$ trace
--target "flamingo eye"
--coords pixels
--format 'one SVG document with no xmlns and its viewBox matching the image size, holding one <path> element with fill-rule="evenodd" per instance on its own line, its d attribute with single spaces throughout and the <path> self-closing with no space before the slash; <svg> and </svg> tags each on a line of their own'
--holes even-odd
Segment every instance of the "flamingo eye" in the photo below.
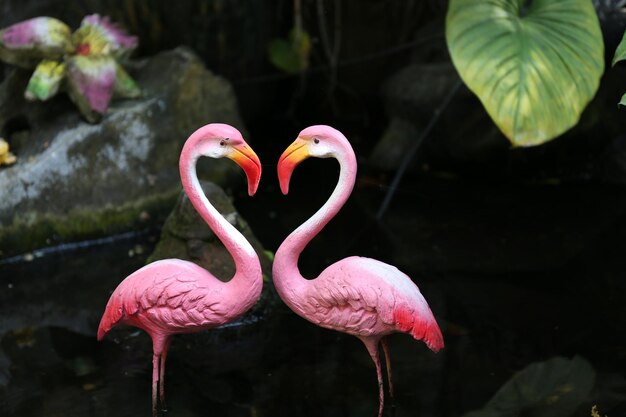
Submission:
<svg viewBox="0 0 626 417">
<path fill-rule="evenodd" d="M 223 139 L 221 140 L 220 141 L 220 146 L 224 146 L 226 143 L 227 142 Z"/>
<path fill-rule="evenodd" d="M 314 138 L 314 143 L 317 144 L 321 141 L 317 138 Z"/>
</svg>

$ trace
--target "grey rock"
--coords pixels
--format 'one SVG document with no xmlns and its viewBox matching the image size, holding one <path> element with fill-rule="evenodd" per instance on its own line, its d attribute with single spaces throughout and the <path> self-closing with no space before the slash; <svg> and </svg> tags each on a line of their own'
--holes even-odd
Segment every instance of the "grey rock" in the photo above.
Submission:
<svg viewBox="0 0 626 417">
<path fill-rule="evenodd" d="M 136 100 L 114 101 L 99 125 L 85 123 L 66 97 L 58 97 L 46 103 L 31 103 L 24 101 L 23 94 L 28 72 L 16 71 L 0 85 L 0 130 L 19 158 L 17 164 L 0 170 L 0 256 L 31 249 L 51 241 L 72 239 L 125 230 L 148 218 L 154 219 L 164 215 L 172 205 L 180 189 L 178 158 L 183 142 L 198 127 L 211 122 L 224 122 L 243 129 L 232 87 L 228 82 L 208 71 L 191 51 L 185 48 L 178 48 L 137 63 L 131 72 L 144 92 L 143 98 Z M 211 180 L 224 183 L 233 176 L 236 166 L 220 161 L 202 161 L 198 172 Z"/>
<path fill-rule="evenodd" d="M 456 70 L 450 61 L 431 63 L 412 63 L 396 73 L 383 85 L 382 94 L 391 122 L 370 158 L 373 164 L 382 169 L 392 170 L 396 168 L 407 151 L 435 115 L 435 111 L 440 108 L 445 98 L 459 81 Z M 493 123 L 479 101 L 464 85 L 455 95 L 450 105 L 442 111 L 441 116 L 430 135 L 419 150 L 421 154 L 428 153 L 428 159 L 461 162 L 482 162 L 490 159 L 497 155 L 504 156 L 509 148 L 509 143 Z"/>
<path fill-rule="evenodd" d="M 435 63 L 418 63 L 410 64 L 393 75 L 383 86 L 382 94 L 385 101 L 387 111 L 394 116 L 417 121 L 424 123 L 429 121 L 433 114 L 434 109 L 440 104 L 443 98 L 457 82 L 459 78 L 454 67 L 451 62 L 439 62 Z M 469 94 L 465 89 L 462 94 Z"/>
<path fill-rule="evenodd" d="M 415 124 L 401 118 L 393 118 L 383 135 L 376 145 L 370 156 L 370 164 L 375 168 L 383 170 L 392 170 L 399 166 L 404 156 L 411 145 L 420 135 L 419 131 Z"/>
</svg>

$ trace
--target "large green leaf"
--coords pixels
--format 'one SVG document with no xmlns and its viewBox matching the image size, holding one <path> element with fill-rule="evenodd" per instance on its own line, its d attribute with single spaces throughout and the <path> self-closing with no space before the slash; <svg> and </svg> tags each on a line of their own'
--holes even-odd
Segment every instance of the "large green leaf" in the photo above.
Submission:
<svg viewBox="0 0 626 417">
<path fill-rule="evenodd" d="M 604 68 L 604 46 L 597 16 L 590 0 L 534 0 L 530 3 L 526 0 L 450 0 L 446 23 L 446 38 L 453 62 L 464 82 L 480 99 L 492 119 L 515 146 L 532 146 L 551 140 L 575 125 L 585 107 L 595 94 Z"/>
</svg>

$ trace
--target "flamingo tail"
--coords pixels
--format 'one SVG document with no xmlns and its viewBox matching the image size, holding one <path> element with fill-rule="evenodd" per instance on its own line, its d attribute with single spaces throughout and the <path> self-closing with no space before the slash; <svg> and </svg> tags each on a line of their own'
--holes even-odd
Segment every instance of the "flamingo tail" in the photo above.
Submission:
<svg viewBox="0 0 626 417">
<path fill-rule="evenodd" d="M 425 326 L 417 325 L 414 326 L 410 333 L 415 339 L 419 340 L 423 340 L 426 344 L 433 352 L 437 352 L 444 347 L 444 343 L 442 334 L 440 328 L 434 320 Z"/>
<path fill-rule="evenodd" d="M 103 339 L 104 337 L 110 330 L 112 328 L 120 322 L 124 315 L 124 310 L 122 305 L 116 306 L 112 298 L 107 305 L 107 306 L 100 322 L 97 334 L 97 340 L 99 341 Z"/>
<path fill-rule="evenodd" d="M 394 320 L 401 331 L 409 333 L 417 340 L 423 340 L 432 351 L 437 352 L 444 347 L 443 337 L 439 327 L 431 312 L 430 317 L 423 318 L 425 317 L 418 316 L 408 310 L 402 309 L 401 308 L 394 311 Z"/>
</svg>

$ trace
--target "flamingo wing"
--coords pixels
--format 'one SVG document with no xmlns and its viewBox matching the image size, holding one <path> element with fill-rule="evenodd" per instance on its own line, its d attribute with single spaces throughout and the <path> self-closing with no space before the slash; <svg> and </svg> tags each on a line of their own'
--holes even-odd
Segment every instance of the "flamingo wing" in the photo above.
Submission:
<svg viewBox="0 0 626 417">
<path fill-rule="evenodd" d="M 362 336 L 369 336 L 379 321 L 378 305 L 377 301 L 380 295 L 375 288 L 355 286 L 337 276 L 330 275 L 323 277 L 317 278 L 302 307 L 305 313 L 305 317 L 311 321 L 321 326 Z"/>
<path fill-rule="evenodd" d="M 378 282 L 363 278 L 367 277 L 367 272 L 356 263 L 347 258 L 332 265 L 322 272 L 319 277 L 311 281 L 311 285 L 306 296 L 302 301 L 301 308 L 304 317 L 320 326 L 360 336 L 368 336 L 380 332 L 382 328 L 386 330 L 393 331 L 389 326 L 392 322 L 393 318 L 394 293 L 386 291 L 386 287 Z"/>
<path fill-rule="evenodd" d="M 394 332 L 405 332 L 420 340 L 424 340 L 431 349 L 436 351 L 443 347 L 443 338 L 433 315 L 427 303 L 417 287 L 408 276 L 393 266 L 372 259 L 360 257 L 349 257 L 330 266 L 315 280 L 303 306 L 308 319 L 321 326 L 361 336 L 382 335 Z"/>
<path fill-rule="evenodd" d="M 175 276 L 163 281 L 159 291 L 148 291 L 138 297 L 138 310 L 150 317 L 151 321 L 159 323 L 159 326 L 165 326 L 173 331 L 182 331 L 194 329 L 200 327 L 214 327 L 227 321 L 227 309 L 221 301 L 221 288 L 216 288 L 179 276 Z"/>
<path fill-rule="evenodd" d="M 223 283 L 212 276 L 209 272 L 190 262 L 172 259 L 154 262 L 144 267 L 127 277 L 114 291 L 108 303 L 99 328 L 98 337 L 102 338 L 112 327 L 121 322 L 132 324 L 142 323 L 150 327 L 156 327 L 173 332 L 183 332 L 190 331 L 199 327 L 206 328 L 224 324 L 228 319 L 229 306 L 225 304 L 221 295 L 224 287 Z"/>
</svg>

